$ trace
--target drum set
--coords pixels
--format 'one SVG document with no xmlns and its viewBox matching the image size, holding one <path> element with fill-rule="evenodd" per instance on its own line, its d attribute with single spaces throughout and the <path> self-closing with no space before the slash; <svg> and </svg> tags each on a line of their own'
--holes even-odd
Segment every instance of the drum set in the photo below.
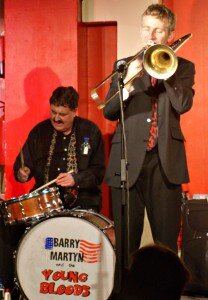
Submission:
<svg viewBox="0 0 208 300">
<path fill-rule="evenodd" d="M 13 226 L 19 224 L 26 224 L 26 230 L 20 240 L 14 255 L 15 283 L 22 295 L 20 299 L 38 300 L 79 299 L 104 300 L 108 299 L 111 294 L 113 288 L 115 264 L 115 239 L 114 226 L 112 221 L 106 217 L 91 210 L 76 209 L 68 210 L 64 209 L 59 193 L 58 188 L 52 187 L 5 201 L 0 202 L 1 211 L 4 219 L 5 226 Z"/>
</svg>

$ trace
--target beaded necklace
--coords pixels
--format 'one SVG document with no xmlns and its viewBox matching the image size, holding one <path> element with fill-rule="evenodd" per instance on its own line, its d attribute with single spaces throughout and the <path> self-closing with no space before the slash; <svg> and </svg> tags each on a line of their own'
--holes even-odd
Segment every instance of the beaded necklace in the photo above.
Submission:
<svg viewBox="0 0 208 300">
<path fill-rule="evenodd" d="M 67 172 L 73 169 L 73 173 L 77 173 L 78 171 L 77 165 L 76 150 L 76 139 L 75 132 L 73 132 L 70 137 L 70 139 L 67 151 Z M 49 182 L 49 172 L 54 151 L 57 137 L 57 132 L 58 131 L 54 130 L 52 137 L 45 169 L 44 176 L 44 181 L 45 183 Z M 67 187 L 66 189 L 65 187 L 64 199 L 67 205 L 71 206 L 76 202 L 77 198 L 78 192 L 76 187 Z"/>
</svg>

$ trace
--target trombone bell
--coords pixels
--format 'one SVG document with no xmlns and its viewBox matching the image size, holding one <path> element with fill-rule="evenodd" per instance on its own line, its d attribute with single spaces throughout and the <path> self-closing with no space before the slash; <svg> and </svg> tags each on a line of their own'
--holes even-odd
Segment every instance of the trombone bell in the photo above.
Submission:
<svg viewBox="0 0 208 300">
<path fill-rule="evenodd" d="M 160 79 L 167 79 L 172 76 L 175 72 L 178 66 L 178 61 L 177 57 L 175 53 L 192 37 L 191 33 L 180 38 L 170 45 L 170 47 L 162 44 L 154 44 L 146 48 L 141 49 L 127 64 L 128 65 L 134 60 L 142 56 L 143 58 L 143 67 L 149 75 L 155 78 Z M 112 82 L 112 78 L 119 72 L 115 71 L 115 72 L 111 74 L 101 82 L 93 89 L 91 91 L 91 96 L 93 100 L 97 103 L 99 109 L 103 109 L 107 103 L 113 99 L 113 98 L 119 94 L 118 90 L 109 98 L 106 100 L 102 100 L 98 94 L 97 90 L 103 86 L 110 79 Z M 141 76 L 143 70 L 135 76 L 126 83 L 125 85 L 132 81 L 137 77 Z"/>
<path fill-rule="evenodd" d="M 158 79 L 167 79 L 172 76 L 175 72 L 177 68 L 178 64 L 178 60 L 176 55 L 173 50 L 169 47 L 165 45 L 159 44 L 157 44 L 150 47 L 145 51 L 143 59 L 143 66 L 147 73 L 151 76 Z"/>
</svg>

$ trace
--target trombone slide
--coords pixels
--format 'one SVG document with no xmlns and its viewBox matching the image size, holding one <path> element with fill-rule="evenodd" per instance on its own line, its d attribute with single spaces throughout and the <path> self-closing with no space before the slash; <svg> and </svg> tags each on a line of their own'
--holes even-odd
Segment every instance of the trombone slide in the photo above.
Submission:
<svg viewBox="0 0 208 300">
<path fill-rule="evenodd" d="M 185 35 L 174 42 L 169 46 L 161 44 L 156 44 L 150 45 L 141 49 L 127 64 L 127 66 L 134 60 L 141 56 L 143 57 L 143 67 L 149 75 L 158 79 L 167 79 L 173 75 L 177 69 L 178 63 L 177 57 L 175 53 L 192 37 L 192 33 Z M 99 109 L 103 109 L 107 103 L 113 99 L 114 97 L 118 95 L 119 91 L 115 92 L 111 97 L 106 100 L 102 100 L 98 94 L 98 89 L 102 88 L 102 87 L 107 81 L 112 80 L 113 77 L 118 74 L 118 70 L 107 76 L 107 77 L 92 89 L 90 93 L 92 98 L 96 103 Z M 125 85 L 129 84 L 129 83 L 135 79 L 135 77 L 141 76 L 143 69 L 135 76 L 128 81 Z"/>
</svg>

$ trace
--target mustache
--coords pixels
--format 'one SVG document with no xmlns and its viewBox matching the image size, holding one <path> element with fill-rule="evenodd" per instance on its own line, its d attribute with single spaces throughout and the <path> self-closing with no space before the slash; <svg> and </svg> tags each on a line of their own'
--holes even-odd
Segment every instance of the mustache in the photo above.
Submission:
<svg viewBox="0 0 208 300">
<path fill-rule="evenodd" d="M 52 120 L 53 122 L 59 124 L 63 124 L 63 121 L 59 120 L 57 121 L 53 119 Z"/>
</svg>

